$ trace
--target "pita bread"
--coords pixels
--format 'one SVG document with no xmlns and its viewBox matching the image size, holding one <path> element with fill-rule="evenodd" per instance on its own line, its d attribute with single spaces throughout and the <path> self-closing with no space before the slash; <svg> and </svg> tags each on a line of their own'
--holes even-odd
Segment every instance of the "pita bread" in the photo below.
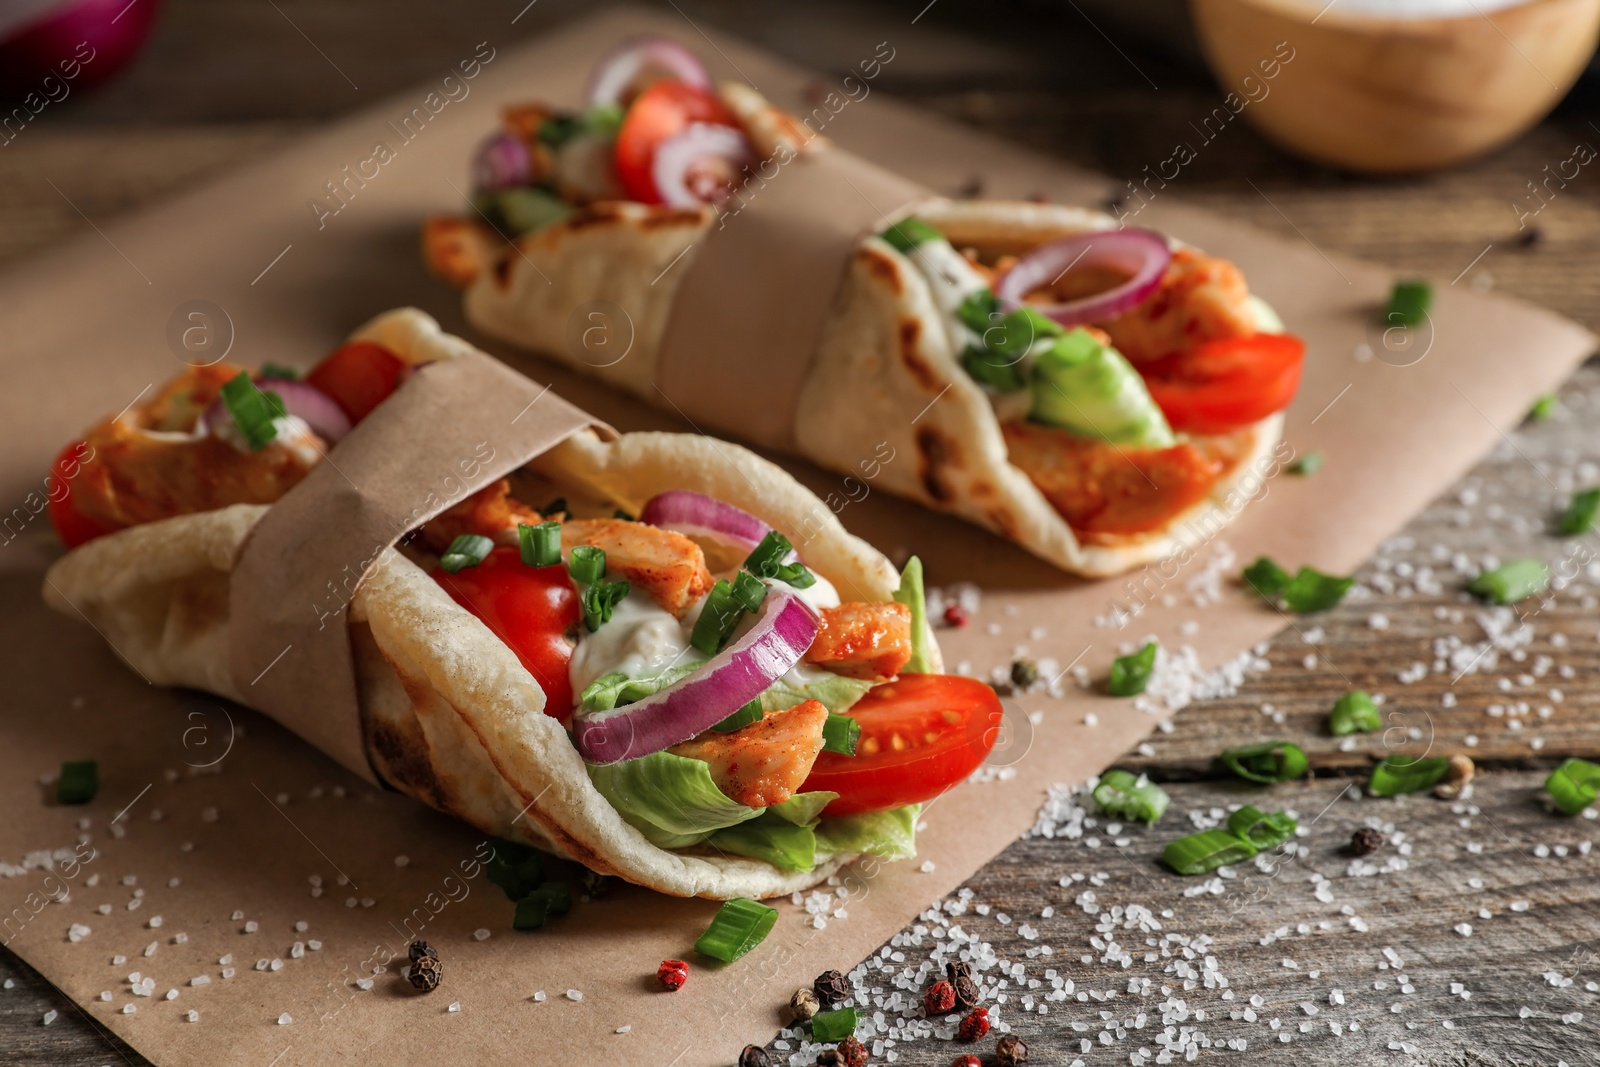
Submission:
<svg viewBox="0 0 1600 1067">
<path fill-rule="evenodd" d="M 562 724 L 543 713 L 544 693 L 514 653 L 477 618 L 456 604 L 420 565 L 389 547 L 356 592 L 349 615 L 365 744 L 373 766 L 388 785 L 491 834 L 548 848 L 598 871 L 679 896 L 760 898 L 790 893 L 822 881 L 853 857 L 837 856 L 804 873 L 783 872 L 763 862 L 702 850 L 665 851 L 651 844 L 595 789 Z M 194 687 L 245 703 L 228 670 L 229 576 L 240 547 L 266 506 L 237 505 L 137 526 L 84 544 L 55 563 L 46 574 L 43 597 L 56 610 L 86 618 L 135 669 L 155 684 Z M 692 434 L 636 433 L 609 442 L 587 431 L 538 458 L 531 467 L 556 485 L 636 512 L 652 495 L 672 487 L 711 494 L 761 517 L 801 545 L 807 563 L 852 599 L 889 600 L 900 581 L 895 567 L 871 546 L 847 533 L 827 506 L 778 467 L 742 448 Z M 410 362 L 447 357 L 465 343 L 441 333 L 426 315 L 410 310 L 385 315 L 353 336 L 382 340 Z"/>
</svg>

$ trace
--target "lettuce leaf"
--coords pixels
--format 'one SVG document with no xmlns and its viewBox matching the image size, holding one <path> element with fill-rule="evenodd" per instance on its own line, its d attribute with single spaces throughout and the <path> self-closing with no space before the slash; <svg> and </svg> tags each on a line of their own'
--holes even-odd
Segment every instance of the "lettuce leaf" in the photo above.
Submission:
<svg viewBox="0 0 1600 1067">
<path fill-rule="evenodd" d="M 764 712 L 788 709 L 808 699 L 818 700 L 832 713 L 841 714 L 855 704 L 873 686 L 873 682 L 845 677 L 819 669 L 811 669 L 803 672 L 804 685 L 794 686 L 792 680 L 798 672 L 794 671 L 777 681 L 763 693 L 760 699 Z"/>
<path fill-rule="evenodd" d="M 663 848 L 681 848 L 704 841 L 716 831 L 757 818 L 763 810 L 747 807 L 725 796 L 712 779 L 708 763 L 662 751 L 643 757 L 611 764 L 587 764 L 592 783 L 630 824 L 638 828 L 651 843 Z"/>
<path fill-rule="evenodd" d="M 680 664 L 666 668 L 658 675 L 648 678 L 631 678 L 621 671 L 613 671 L 594 680 L 579 694 L 583 712 L 608 710 L 636 702 L 678 681 L 703 665 L 704 661 L 697 659 L 693 662 Z"/>
<path fill-rule="evenodd" d="M 894 595 L 894 600 L 909 607 L 911 619 L 910 635 L 912 646 L 912 657 L 901 669 L 901 673 L 928 673 L 933 669 L 928 652 L 929 640 L 922 565 L 918 557 L 911 556 L 902 570 L 899 588 Z"/>
<path fill-rule="evenodd" d="M 763 860 L 784 871 L 809 871 L 815 866 L 817 857 L 817 838 L 812 826 L 795 824 L 784 820 L 769 810 L 759 818 L 718 832 L 710 837 L 708 844 L 721 851 Z"/>
<path fill-rule="evenodd" d="M 767 810 L 785 821 L 795 825 L 814 825 L 827 804 L 838 798 L 839 794 L 828 791 L 817 791 L 813 792 L 796 794 L 788 801 L 771 807 Z"/>
<path fill-rule="evenodd" d="M 922 805 L 915 804 L 883 812 L 869 813 L 824 819 L 815 830 L 817 859 L 841 853 L 869 853 L 887 860 L 909 859 L 916 855 L 915 832 Z"/>
</svg>

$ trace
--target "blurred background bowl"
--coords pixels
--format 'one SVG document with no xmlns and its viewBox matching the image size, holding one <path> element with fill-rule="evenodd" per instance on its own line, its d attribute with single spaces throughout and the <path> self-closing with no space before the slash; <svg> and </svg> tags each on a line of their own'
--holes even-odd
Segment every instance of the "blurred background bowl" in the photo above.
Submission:
<svg viewBox="0 0 1600 1067">
<path fill-rule="evenodd" d="M 1470 160 L 1501 145 L 1533 126 L 1561 100 L 1593 55 L 1600 26 L 1600 0 L 1537 0 L 1479 12 L 1466 0 L 1456 0 L 1466 14 L 1421 17 L 1399 13 L 1417 10 L 1417 0 L 1392 4 L 1395 15 L 1377 15 L 1372 0 L 1359 6 L 1290 0 L 1191 0 L 1191 12 L 1202 52 L 1223 88 L 1244 95 L 1247 76 L 1260 80 L 1260 66 L 1286 41 L 1295 53 L 1264 97 L 1244 107 L 1244 116 L 1269 139 L 1303 157 L 1366 173 L 1399 173 L 1431 170 Z M 1433 7 L 1456 6 L 1443 0 Z"/>
</svg>

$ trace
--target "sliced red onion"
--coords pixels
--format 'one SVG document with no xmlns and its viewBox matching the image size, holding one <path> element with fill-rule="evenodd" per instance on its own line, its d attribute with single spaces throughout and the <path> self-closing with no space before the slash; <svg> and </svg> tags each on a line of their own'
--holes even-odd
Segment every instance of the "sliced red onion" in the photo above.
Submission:
<svg viewBox="0 0 1600 1067">
<path fill-rule="evenodd" d="M 995 294 L 1008 309 L 1022 306 L 1027 295 L 1054 282 L 1070 268 L 1077 266 L 1109 269 L 1129 274 L 1128 280 L 1110 290 L 1074 300 L 1050 304 L 1027 302 L 1027 306 L 1066 326 L 1108 320 L 1142 302 L 1157 287 L 1172 257 L 1165 237 L 1141 228 L 1085 232 L 1045 244 L 1023 256 L 994 286 Z"/>
<path fill-rule="evenodd" d="M 472 165 L 472 183 L 476 192 L 492 192 L 525 186 L 531 183 L 533 165 L 530 150 L 522 139 L 506 131 L 500 131 L 490 136 L 479 146 Z"/>
<path fill-rule="evenodd" d="M 589 107 L 611 104 L 624 104 L 646 85 L 646 78 L 652 74 L 663 75 L 696 87 L 707 88 L 711 86 L 711 78 L 701 62 L 692 52 L 676 42 L 663 37 L 645 36 L 621 44 L 600 60 L 592 73 L 586 95 Z"/>
<path fill-rule="evenodd" d="M 754 148 L 743 132 L 731 127 L 706 123 L 695 123 L 659 144 L 652 161 L 652 177 L 663 202 L 669 206 L 692 207 L 707 203 L 720 205 L 732 197 L 735 188 L 742 184 L 746 170 L 758 162 Z"/>
<path fill-rule="evenodd" d="M 687 490 L 670 490 L 654 496 L 645 505 L 639 517 L 641 522 L 682 533 L 691 537 L 712 540 L 748 552 L 754 549 L 771 530 L 769 525 L 739 508 L 704 494 Z"/>
<path fill-rule="evenodd" d="M 277 393 L 282 400 L 287 414 L 300 417 L 321 438 L 330 444 L 336 443 L 351 431 L 352 424 L 349 418 L 332 398 L 308 383 L 297 379 L 271 378 L 258 378 L 255 385 L 262 390 Z M 219 426 L 231 421 L 231 415 L 224 400 L 219 396 L 207 407 L 201 419 L 209 431 L 215 434 Z"/>
<path fill-rule="evenodd" d="M 574 720 L 573 740 L 579 754 L 592 763 L 612 763 L 656 753 L 697 736 L 764 692 L 799 662 L 817 635 L 820 620 L 811 607 L 784 586 L 770 587 L 753 627 L 693 673 L 678 682 L 638 702 Z"/>
</svg>

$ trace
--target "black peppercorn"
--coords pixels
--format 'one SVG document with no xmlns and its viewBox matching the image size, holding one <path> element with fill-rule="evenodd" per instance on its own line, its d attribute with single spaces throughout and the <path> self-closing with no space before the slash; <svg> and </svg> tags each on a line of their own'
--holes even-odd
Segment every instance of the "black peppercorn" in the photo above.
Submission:
<svg viewBox="0 0 1600 1067">
<path fill-rule="evenodd" d="M 1354 831 L 1348 850 L 1354 856 L 1366 856 L 1383 847 L 1386 842 L 1386 837 L 1381 831 L 1370 827 L 1364 827 Z"/>
<path fill-rule="evenodd" d="M 999 1067 L 1018 1067 L 1028 1062 L 1028 1048 L 1025 1042 L 1013 1035 L 1005 1035 L 1000 1038 L 996 1047 L 996 1061 Z"/>
<path fill-rule="evenodd" d="M 1036 664 L 1030 659 L 1020 658 L 1011 663 L 1010 676 L 1013 683 L 1018 689 L 1026 690 L 1038 680 L 1038 672 Z"/>
<path fill-rule="evenodd" d="M 965 1011 L 977 1005 L 981 999 L 981 995 L 972 975 L 972 969 L 969 963 L 958 960 L 947 962 L 946 967 L 947 977 L 954 989 L 956 997 L 956 1009 Z"/>
<path fill-rule="evenodd" d="M 839 970 L 828 970 L 817 976 L 813 984 L 813 989 L 818 1000 L 824 1008 L 831 1009 L 849 999 L 851 994 L 849 985 L 844 975 Z"/>
<path fill-rule="evenodd" d="M 418 940 L 411 943 L 409 947 L 409 959 L 413 964 L 426 955 L 438 959 L 438 954 L 430 944 L 424 940 Z"/>
<path fill-rule="evenodd" d="M 738 1062 L 738 1067 L 771 1067 L 771 1060 L 767 1053 L 762 1047 L 754 1045 L 747 1045 L 741 1053 Z"/>
<path fill-rule="evenodd" d="M 412 986 L 423 992 L 430 992 L 439 986 L 442 975 L 442 969 L 439 959 L 431 955 L 423 955 L 413 961 L 407 978 Z"/>
</svg>

